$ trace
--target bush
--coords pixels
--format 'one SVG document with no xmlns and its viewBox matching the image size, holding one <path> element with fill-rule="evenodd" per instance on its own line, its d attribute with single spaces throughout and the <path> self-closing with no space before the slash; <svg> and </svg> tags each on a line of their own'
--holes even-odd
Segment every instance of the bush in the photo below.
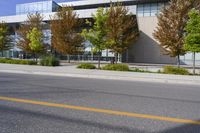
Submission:
<svg viewBox="0 0 200 133">
<path fill-rule="evenodd" d="M 149 73 L 154 73 L 150 71 L 137 68 L 134 68 L 129 71 L 134 72 Z"/>
<path fill-rule="evenodd" d="M 18 64 L 29 65 L 37 65 L 37 62 L 29 60 L 21 60 L 6 58 L 0 58 L 0 63 L 14 64 Z"/>
<path fill-rule="evenodd" d="M 188 70 L 184 68 L 180 68 L 172 66 L 164 66 L 163 69 L 163 73 L 167 74 L 171 74 L 184 75 L 189 75 L 190 74 Z"/>
<path fill-rule="evenodd" d="M 79 64 L 77 67 L 77 68 L 84 69 L 96 69 L 96 66 L 92 64 L 86 63 L 81 63 L 83 64 Z"/>
<path fill-rule="evenodd" d="M 27 64 L 30 65 L 37 65 L 37 62 L 35 61 L 28 61 Z"/>
<path fill-rule="evenodd" d="M 129 71 L 129 69 L 128 65 L 124 64 L 110 64 L 106 65 L 101 69 L 106 70 L 120 71 Z"/>
<path fill-rule="evenodd" d="M 5 63 L 9 60 L 12 60 L 8 58 L 0 58 L 0 63 Z"/>
<path fill-rule="evenodd" d="M 58 60 L 56 57 L 49 55 L 51 56 L 46 56 L 42 57 L 40 61 L 40 65 L 45 66 L 59 66 L 60 64 L 59 58 Z"/>
<path fill-rule="evenodd" d="M 31 65 L 37 65 L 37 62 L 36 61 L 28 60 L 20 60 L 20 63 L 18 64 Z"/>
</svg>

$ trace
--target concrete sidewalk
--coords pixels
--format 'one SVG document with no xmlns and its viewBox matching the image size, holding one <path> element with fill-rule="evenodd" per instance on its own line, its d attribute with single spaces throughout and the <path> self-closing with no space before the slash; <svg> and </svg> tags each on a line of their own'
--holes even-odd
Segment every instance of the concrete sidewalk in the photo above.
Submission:
<svg viewBox="0 0 200 133">
<path fill-rule="evenodd" d="M 26 65 L 22 65 L 4 64 L 0 64 L 0 72 L 14 73 L 29 74 L 41 75 L 60 76 L 75 77 L 82 78 L 86 78 L 105 79 L 119 80 L 134 81 L 138 81 L 153 82 L 179 84 L 187 84 L 200 85 L 200 76 L 189 76 L 175 75 L 161 74 L 147 73 L 127 72 L 106 71 L 102 70 L 92 70 L 78 69 L 77 70 L 76 65 L 70 65 L 55 67 L 32 66 Z"/>
</svg>

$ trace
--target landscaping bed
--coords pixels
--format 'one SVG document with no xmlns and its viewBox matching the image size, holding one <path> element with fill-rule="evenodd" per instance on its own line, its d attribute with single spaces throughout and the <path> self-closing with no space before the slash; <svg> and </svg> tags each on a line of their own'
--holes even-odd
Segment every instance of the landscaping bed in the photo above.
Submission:
<svg viewBox="0 0 200 133">
<path fill-rule="evenodd" d="M 0 58 L 0 63 L 14 64 L 18 64 L 27 65 L 37 65 L 37 62 L 36 61 L 28 60 L 12 59 L 8 58 Z"/>
<path fill-rule="evenodd" d="M 187 69 L 179 67 L 171 66 L 165 66 L 161 68 L 163 69 L 161 69 L 156 72 L 151 71 L 138 68 L 137 67 L 133 68 L 128 68 L 130 67 L 126 64 L 108 64 L 104 66 L 99 70 L 103 70 L 118 71 L 133 72 L 150 73 L 166 74 L 183 75 L 192 75 Z M 77 66 L 77 68 L 84 69 L 96 69 L 96 66 L 94 64 L 86 63 L 82 63 Z M 197 73 L 196 75 L 198 75 Z"/>
<path fill-rule="evenodd" d="M 44 57 L 40 58 L 39 63 L 37 61 L 31 60 L 14 59 L 8 58 L 0 58 L 0 63 L 13 64 L 29 65 L 38 65 L 38 64 L 42 66 L 59 66 L 60 64 L 60 63 L 59 59 L 58 59 L 53 56 L 49 55 L 50 56 L 42 56 Z"/>
</svg>

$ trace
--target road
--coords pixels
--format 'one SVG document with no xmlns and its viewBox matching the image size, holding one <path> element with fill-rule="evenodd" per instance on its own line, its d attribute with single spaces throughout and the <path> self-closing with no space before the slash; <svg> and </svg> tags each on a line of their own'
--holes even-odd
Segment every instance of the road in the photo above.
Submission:
<svg viewBox="0 0 200 133">
<path fill-rule="evenodd" d="M 0 132 L 3 133 L 200 133 L 200 86 L 153 83 L 107 80 L 76 78 L 65 77 L 47 76 L 0 73 Z"/>
</svg>

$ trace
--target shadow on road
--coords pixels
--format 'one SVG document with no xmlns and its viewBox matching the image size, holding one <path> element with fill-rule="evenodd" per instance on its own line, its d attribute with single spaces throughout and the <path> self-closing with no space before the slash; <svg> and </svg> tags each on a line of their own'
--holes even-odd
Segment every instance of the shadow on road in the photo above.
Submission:
<svg viewBox="0 0 200 133">
<path fill-rule="evenodd" d="M 169 129 L 165 129 L 164 131 L 156 132 L 149 132 L 133 128 L 134 127 L 122 126 L 117 126 L 100 122 L 96 122 L 95 120 L 87 120 L 65 116 L 60 116 L 56 114 L 50 114 L 39 111 L 35 111 L 24 109 L 23 109 L 16 107 L 9 107 L 5 105 L 0 105 L 0 114 L 6 118 L 6 117 L 10 117 L 10 113 L 11 114 L 17 117 L 16 118 L 17 120 L 18 115 L 23 115 L 21 122 L 24 121 L 24 122 L 28 121 L 26 119 L 30 117 L 31 118 L 36 118 L 36 120 L 47 122 L 48 123 L 41 123 L 44 124 L 50 124 L 46 121 L 50 121 L 51 123 L 55 121 L 56 123 L 60 121 L 62 124 L 64 121 L 63 128 L 67 129 L 65 127 L 66 124 L 71 124 L 78 127 L 84 127 L 79 129 L 91 129 L 100 131 L 105 132 L 124 133 L 200 133 L 200 125 L 189 124 L 185 124 L 180 126 L 171 128 Z M 16 123 L 19 121 L 16 121 L 18 120 L 14 121 L 15 125 L 20 125 L 23 123 Z M 32 128 L 37 128 L 37 126 L 35 127 L 34 123 Z M 0 130 L 1 128 L 1 124 L 2 124 L 0 119 Z M 7 129 L 8 128 L 13 128 L 8 125 Z M 79 131 L 82 132 L 88 132 L 86 131 Z M 15 120 L 15 118 L 14 118 L 11 119 Z M 53 128 L 52 125 L 51 128 Z"/>
<path fill-rule="evenodd" d="M 42 120 L 54 121 L 56 122 L 61 121 L 65 123 L 63 126 L 64 128 L 67 123 L 69 123 L 70 123 L 77 126 L 78 127 L 86 127 L 81 129 L 87 129 L 89 128 L 95 130 L 93 129 L 97 129 L 99 131 L 105 132 L 109 132 L 120 133 L 118 132 L 125 133 L 150 133 L 145 131 L 140 131 L 140 130 L 123 126 L 115 126 L 110 124 L 106 124 L 98 122 L 96 122 L 93 120 L 86 120 L 74 118 L 64 117 L 52 114 L 48 114 L 41 112 L 38 111 L 38 112 L 28 110 L 14 107 L 14 108 L 6 106 L 4 106 L 0 105 L 0 114 L 6 116 L 7 114 L 9 118 L 10 117 L 9 114 L 14 114 L 17 118 L 17 115 L 22 115 L 27 117 L 22 117 L 24 118 L 28 117 L 32 118 L 34 117 L 40 119 L 40 123 L 41 121 Z M 20 124 L 19 125 L 22 123 L 15 123 L 16 125 Z M 9 128 L 13 128 L 11 127 L 6 127 Z M 81 131 L 79 132 L 83 132 L 85 131 Z"/>
<path fill-rule="evenodd" d="M 200 133 L 200 125 L 188 124 L 184 124 L 186 125 L 183 125 L 169 129 L 167 129 L 164 131 L 160 133 Z"/>
</svg>

